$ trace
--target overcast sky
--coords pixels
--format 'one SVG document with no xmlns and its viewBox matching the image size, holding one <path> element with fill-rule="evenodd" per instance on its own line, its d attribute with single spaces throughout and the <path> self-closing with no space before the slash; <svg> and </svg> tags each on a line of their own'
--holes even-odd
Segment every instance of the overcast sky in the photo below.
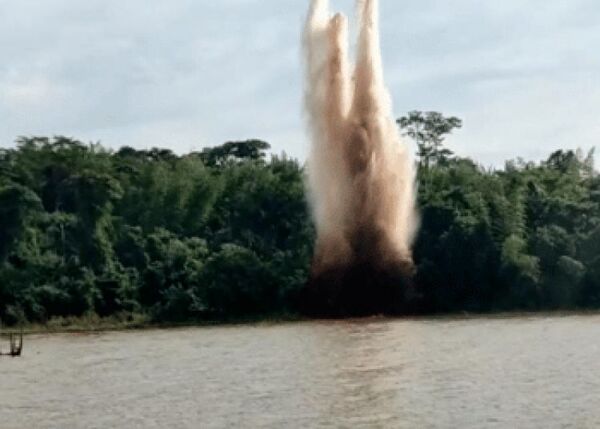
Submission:
<svg viewBox="0 0 600 429">
<path fill-rule="evenodd" d="M 159 146 L 183 152 L 236 139 L 259 138 L 269 141 L 275 149 L 304 159 L 308 145 L 303 122 L 300 32 L 309 0 L 0 0 L 0 146 L 11 146 L 18 135 L 67 135 L 116 147 L 127 145 L 143 148 Z M 417 1 L 381 0 L 383 46 L 386 78 L 398 117 L 411 109 L 436 110 L 463 118 L 465 126 L 448 143 L 460 155 L 472 156 L 485 165 L 501 165 L 503 160 L 519 156 L 538 160 L 558 148 L 590 148 L 600 143 L 600 3 L 596 0 L 423 0 Z M 331 0 L 334 7 L 353 15 L 353 0 Z"/>
</svg>

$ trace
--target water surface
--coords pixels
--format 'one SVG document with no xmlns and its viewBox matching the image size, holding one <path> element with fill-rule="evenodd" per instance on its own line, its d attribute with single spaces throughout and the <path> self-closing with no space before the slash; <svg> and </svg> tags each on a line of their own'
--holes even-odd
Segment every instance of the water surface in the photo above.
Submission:
<svg viewBox="0 0 600 429">
<path fill-rule="evenodd" d="M 600 428 L 600 316 L 451 320 L 379 320 L 340 322 L 324 322 L 113 333 L 86 335 L 27 336 L 22 359 L 0 358 L 0 427 L 4 429 L 41 428 L 354 428 L 366 427 L 399 428 Z"/>
</svg>

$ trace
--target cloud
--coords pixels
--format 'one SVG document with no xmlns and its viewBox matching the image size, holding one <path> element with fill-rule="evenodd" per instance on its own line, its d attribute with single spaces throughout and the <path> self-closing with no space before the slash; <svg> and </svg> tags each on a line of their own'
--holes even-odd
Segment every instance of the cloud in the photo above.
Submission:
<svg viewBox="0 0 600 429">
<path fill-rule="evenodd" d="M 117 146 L 127 143 L 138 147 L 167 146 L 179 152 L 236 139 L 257 137 L 270 141 L 276 150 L 303 158 L 307 151 L 301 105 L 303 80 L 301 72 L 299 35 L 307 4 L 297 0 L 223 0 L 212 2 L 185 0 L 130 0 L 126 2 L 114 0 L 22 0 L 15 2 L 0 0 L 0 113 L 0 146 L 11 145 L 17 135 L 66 134 Z M 596 52 L 600 42 L 600 6 L 593 0 L 570 0 L 482 2 L 477 0 L 402 2 L 381 0 L 383 41 L 386 73 L 398 115 L 412 109 L 437 110 L 463 117 L 466 126 L 449 141 L 455 151 L 498 166 L 504 159 L 522 155 L 540 158 L 557 147 L 591 146 L 597 143 L 600 102 L 600 58 Z M 335 7 L 353 13 L 352 0 L 331 0 Z"/>
</svg>

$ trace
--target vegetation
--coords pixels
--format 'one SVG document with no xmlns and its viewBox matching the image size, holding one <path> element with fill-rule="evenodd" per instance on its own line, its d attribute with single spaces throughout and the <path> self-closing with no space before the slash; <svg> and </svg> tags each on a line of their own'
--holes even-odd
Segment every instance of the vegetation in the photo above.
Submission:
<svg viewBox="0 0 600 429">
<path fill-rule="evenodd" d="M 0 321 L 8 324 L 104 317 L 123 320 L 175 323 L 253 318 L 295 313 L 299 293 L 307 278 L 314 236 L 303 188 L 303 170 L 297 161 L 281 156 L 267 157 L 268 144 L 258 140 L 232 143 L 181 156 L 164 149 L 141 151 L 126 147 L 114 152 L 96 144 L 88 145 L 65 137 L 48 138 L 20 138 L 15 149 L 0 149 Z M 483 169 L 470 159 L 457 157 L 443 146 L 445 136 L 462 125 L 460 120 L 435 113 L 412 112 L 398 123 L 419 145 L 419 203 L 423 222 L 415 247 L 416 268 L 414 312 L 492 311 L 600 308 L 600 179 L 593 169 L 593 152 L 557 151 L 542 163 L 510 161 L 500 170 Z"/>
</svg>

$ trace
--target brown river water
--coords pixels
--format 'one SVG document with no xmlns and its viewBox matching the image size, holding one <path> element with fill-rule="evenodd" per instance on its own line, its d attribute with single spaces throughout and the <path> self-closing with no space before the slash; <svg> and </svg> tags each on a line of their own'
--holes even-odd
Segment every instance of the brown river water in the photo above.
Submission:
<svg viewBox="0 0 600 429">
<path fill-rule="evenodd" d="M 161 330 L 79 335 L 26 336 L 23 358 L 0 358 L 0 429 L 75 428 L 465 428 L 600 428 L 600 316 L 542 317 L 450 320 L 373 320 Z"/>
</svg>

